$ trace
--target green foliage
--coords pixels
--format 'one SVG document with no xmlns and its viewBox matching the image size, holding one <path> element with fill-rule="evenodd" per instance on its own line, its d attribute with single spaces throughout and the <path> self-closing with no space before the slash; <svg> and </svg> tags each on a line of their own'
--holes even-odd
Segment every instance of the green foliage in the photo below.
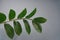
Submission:
<svg viewBox="0 0 60 40">
<path fill-rule="evenodd" d="M 16 14 L 14 10 L 12 9 L 10 9 L 9 14 L 9 20 L 11 20 L 15 18 Z"/>
<path fill-rule="evenodd" d="M 14 29 L 17 35 L 20 35 L 22 32 L 21 24 L 17 21 L 15 21 L 13 22 L 14 26 Z"/>
<path fill-rule="evenodd" d="M 42 26 L 41 26 L 41 23 L 45 23 L 48 20 L 45 18 L 44 17 L 37 17 L 33 19 L 29 19 L 30 18 L 36 13 L 37 10 L 36 10 L 36 8 L 28 15 L 25 18 L 23 18 L 26 14 L 27 13 L 27 9 L 25 8 L 17 17 L 17 19 L 14 19 L 16 15 L 15 11 L 13 9 L 10 9 L 10 11 L 9 11 L 9 16 L 8 17 L 9 17 L 9 21 L 5 21 L 6 20 L 6 17 L 5 14 L 2 13 L 0 13 L 0 23 L 4 23 L 4 28 L 5 28 L 6 33 L 7 33 L 8 37 L 10 37 L 12 40 L 14 36 L 14 31 L 15 31 L 15 33 L 19 36 L 22 33 L 22 26 L 21 23 L 19 23 L 19 21 L 16 20 L 22 19 L 25 26 L 26 32 L 29 34 L 31 33 L 31 28 L 30 28 L 29 22 L 27 21 L 29 19 L 29 20 L 32 20 L 32 23 L 36 31 L 41 33 L 42 32 Z M 7 22 L 13 21 L 13 26 L 14 26 L 14 28 L 12 28 L 12 26 L 10 24 L 6 23 Z M 12 20 L 13 18 L 14 20 Z M 27 20 L 26 19 L 27 19 Z M 5 22 L 4 21 L 5 21 Z"/>
<path fill-rule="evenodd" d="M 32 17 L 36 12 L 36 7 L 30 14 L 25 17 L 28 18 L 28 19 Z"/>
<path fill-rule="evenodd" d="M 32 23 L 37 32 L 41 32 L 40 33 L 42 32 L 42 28 L 40 24 L 34 21 L 32 21 Z"/>
<path fill-rule="evenodd" d="M 26 8 L 18 15 L 18 19 L 19 19 L 23 18 L 26 14 L 27 12 Z"/>
<path fill-rule="evenodd" d="M 38 23 L 44 23 L 48 20 L 42 17 L 36 17 L 38 18 L 34 18 L 33 20 Z"/>
<path fill-rule="evenodd" d="M 4 22 L 6 19 L 6 18 L 5 14 L 4 14 L 0 12 L 0 23 Z"/>
<path fill-rule="evenodd" d="M 23 20 L 24 24 L 25 24 L 25 28 L 28 34 L 30 34 L 31 30 L 30 26 L 27 20 Z"/>
<path fill-rule="evenodd" d="M 4 24 L 4 27 L 9 38 L 10 36 L 11 40 L 14 36 L 14 30 L 11 25 L 7 24 Z"/>
</svg>

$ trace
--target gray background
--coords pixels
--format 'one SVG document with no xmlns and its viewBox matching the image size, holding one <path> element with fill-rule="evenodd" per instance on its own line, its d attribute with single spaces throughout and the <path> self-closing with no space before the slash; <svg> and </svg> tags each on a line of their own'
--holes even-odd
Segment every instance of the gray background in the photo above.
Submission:
<svg viewBox="0 0 60 40">
<path fill-rule="evenodd" d="M 25 27 L 22 20 L 18 22 L 20 22 L 21 23 L 23 30 L 22 34 L 19 36 L 15 35 L 13 39 L 14 40 L 60 40 L 60 0 L 0 0 L 0 12 L 4 12 L 2 13 L 6 14 L 7 18 L 8 21 L 8 17 L 9 11 L 10 9 L 14 9 L 16 12 L 16 16 L 17 14 L 16 19 L 18 15 L 24 8 L 27 8 L 27 12 L 28 10 L 27 15 L 35 8 L 37 8 L 37 12 L 36 13 L 31 19 L 35 18 L 36 17 L 41 17 L 39 16 L 47 18 L 47 22 L 43 24 L 42 25 L 43 32 L 41 33 L 36 32 L 36 31 L 33 26 L 31 21 L 29 19 L 28 21 L 30 22 L 31 28 L 31 33 L 29 36 L 26 32 Z M 0 24 L 0 40 L 13 40 L 11 39 L 7 36 L 5 32 L 4 25 L 2 24 Z M 13 26 L 13 23 L 11 22 L 7 22 L 10 24 Z"/>
</svg>

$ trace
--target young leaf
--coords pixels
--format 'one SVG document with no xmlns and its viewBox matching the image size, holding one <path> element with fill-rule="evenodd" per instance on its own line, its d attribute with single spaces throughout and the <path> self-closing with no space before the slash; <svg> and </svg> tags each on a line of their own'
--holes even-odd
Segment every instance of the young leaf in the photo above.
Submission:
<svg viewBox="0 0 60 40">
<path fill-rule="evenodd" d="M 12 25 L 7 24 L 4 24 L 4 27 L 9 38 L 10 36 L 11 40 L 14 36 L 14 29 L 10 26 Z"/>
<path fill-rule="evenodd" d="M 5 14 L 4 14 L 0 12 L 0 23 L 4 22 L 6 19 L 6 18 Z"/>
<path fill-rule="evenodd" d="M 36 17 L 38 18 L 34 18 L 33 20 L 38 23 L 44 23 L 48 20 L 42 17 Z"/>
<path fill-rule="evenodd" d="M 27 20 L 23 20 L 25 27 L 26 30 L 29 35 L 31 31 L 31 30 L 30 26 Z"/>
<path fill-rule="evenodd" d="M 23 18 L 26 14 L 27 12 L 26 7 L 18 16 L 17 18 L 19 19 Z"/>
<path fill-rule="evenodd" d="M 41 32 L 40 33 L 42 32 L 42 28 L 40 24 L 33 21 L 32 22 L 32 23 L 37 32 Z"/>
<path fill-rule="evenodd" d="M 14 29 L 17 35 L 19 36 L 22 32 L 21 24 L 17 21 L 12 22 L 14 23 Z"/>
<path fill-rule="evenodd" d="M 25 17 L 27 18 L 31 18 L 36 12 L 36 7 L 30 14 Z"/>
<path fill-rule="evenodd" d="M 11 20 L 15 18 L 16 14 L 14 10 L 12 9 L 10 9 L 9 14 L 9 20 Z"/>
</svg>

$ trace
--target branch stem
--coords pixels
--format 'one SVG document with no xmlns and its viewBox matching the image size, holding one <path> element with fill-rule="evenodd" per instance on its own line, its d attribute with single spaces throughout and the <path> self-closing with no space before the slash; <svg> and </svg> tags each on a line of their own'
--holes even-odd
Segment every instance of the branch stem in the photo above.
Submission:
<svg viewBox="0 0 60 40">
<path fill-rule="evenodd" d="M 16 20 L 23 20 L 24 19 L 31 20 L 33 19 L 22 18 L 20 19 L 15 19 L 3 22 L 1 24 L 5 23 Z"/>
</svg>

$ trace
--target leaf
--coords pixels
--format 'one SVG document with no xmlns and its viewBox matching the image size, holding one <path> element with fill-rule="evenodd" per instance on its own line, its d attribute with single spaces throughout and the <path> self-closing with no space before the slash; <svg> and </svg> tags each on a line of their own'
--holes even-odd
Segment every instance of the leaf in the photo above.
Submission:
<svg viewBox="0 0 60 40">
<path fill-rule="evenodd" d="M 29 35 L 31 31 L 31 30 L 30 26 L 27 20 L 23 20 L 25 27 L 26 30 Z"/>
<path fill-rule="evenodd" d="M 32 17 L 36 12 L 36 7 L 30 14 L 25 17 L 28 18 L 28 19 Z"/>
<path fill-rule="evenodd" d="M 26 7 L 18 16 L 17 18 L 19 19 L 23 18 L 26 14 L 27 12 Z"/>
<path fill-rule="evenodd" d="M 14 23 L 14 29 L 17 35 L 20 35 L 22 32 L 21 24 L 17 21 L 12 22 Z"/>
<path fill-rule="evenodd" d="M 42 17 L 36 17 L 38 18 L 34 18 L 33 20 L 38 23 L 44 23 L 48 20 Z"/>
<path fill-rule="evenodd" d="M 0 12 L 0 23 L 4 22 L 6 19 L 6 18 L 5 14 L 4 14 Z"/>
<path fill-rule="evenodd" d="M 33 21 L 32 22 L 32 23 L 37 32 L 41 32 L 40 33 L 42 32 L 42 28 L 40 24 Z"/>
<path fill-rule="evenodd" d="M 11 25 L 7 24 L 4 24 L 4 27 L 9 38 L 10 36 L 11 40 L 14 36 L 14 30 Z"/>
<path fill-rule="evenodd" d="M 15 18 L 16 14 L 16 12 L 12 9 L 10 9 L 9 14 L 9 20 L 11 20 Z"/>
</svg>

